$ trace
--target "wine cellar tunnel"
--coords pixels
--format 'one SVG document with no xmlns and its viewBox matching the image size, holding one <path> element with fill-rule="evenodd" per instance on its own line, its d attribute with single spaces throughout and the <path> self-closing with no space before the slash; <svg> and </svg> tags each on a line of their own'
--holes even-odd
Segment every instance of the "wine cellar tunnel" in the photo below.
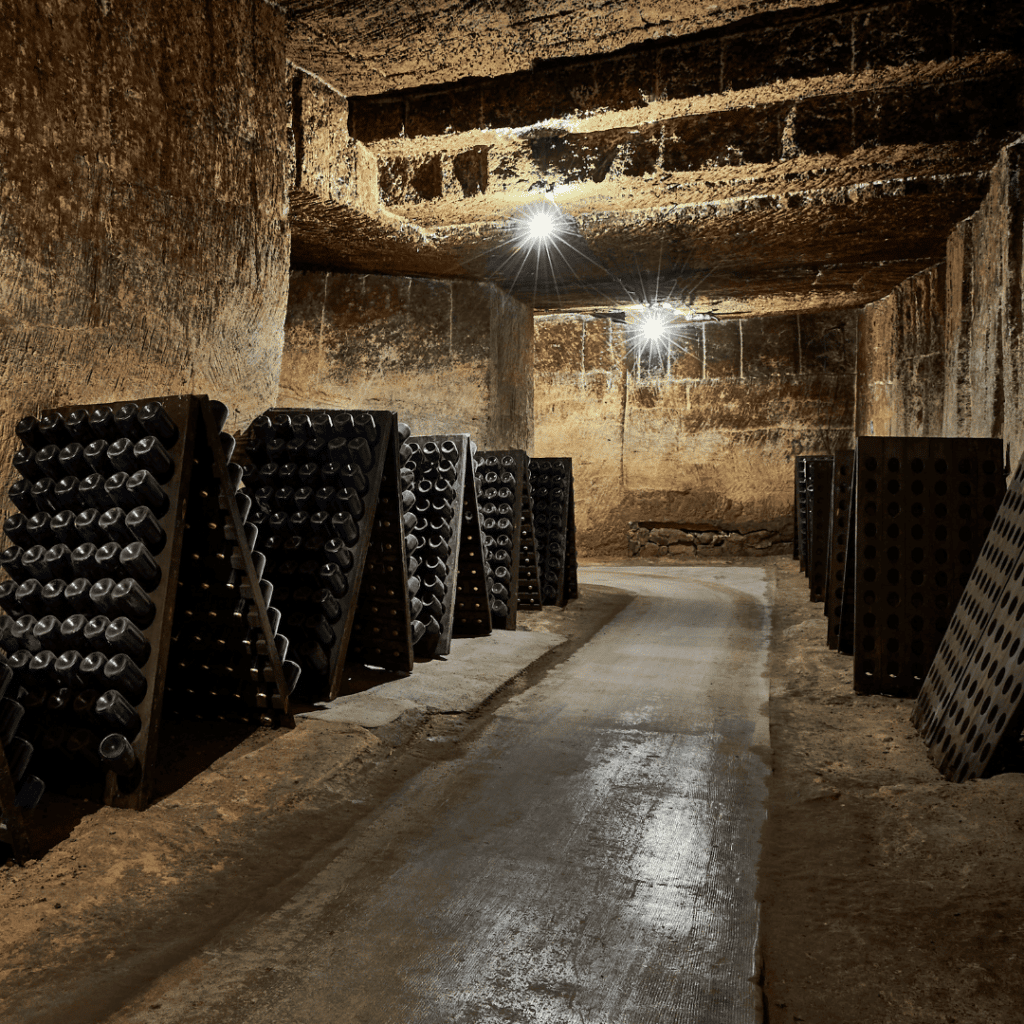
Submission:
<svg viewBox="0 0 1024 1024">
<path fill-rule="evenodd" d="M 835 659 L 845 599 L 822 584 L 795 600 L 797 565 L 813 577 L 801 540 L 801 485 L 840 495 L 839 469 L 933 460 L 941 438 L 972 465 L 999 464 L 997 499 L 970 514 L 994 529 L 1024 450 L 1024 7 L 1008 0 L 439 0 L 225 0 L 37 0 L 0 0 L 0 490 L 18 485 L 19 421 L 52 410 L 93 409 L 166 396 L 208 396 L 211 403 L 168 405 L 178 433 L 204 455 L 214 484 L 231 472 L 214 439 L 229 433 L 259 472 L 254 422 L 268 410 L 380 410 L 366 472 L 384 509 L 392 448 L 469 434 L 476 452 L 565 463 L 581 573 L 579 617 L 602 629 L 619 579 L 603 565 L 643 567 L 642 600 L 662 601 L 654 570 L 683 571 L 713 589 L 712 565 L 772 581 L 763 595 L 744 575 L 736 593 L 746 630 L 762 602 L 772 620 L 772 776 L 758 882 L 762 929 L 755 977 L 761 1021 L 1011 1020 L 1024 990 L 1011 965 L 1024 955 L 1019 874 L 1024 813 L 1020 752 L 1008 742 L 978 780 L 956 786 L 950 752 L 930 756 L 918 737 L 943 698 L 867 685 L 869 643 L 898 643 L 901 625 L 862 636 L 856 659 Z M 971 921 L 932 961 L 895 956 L 843 953 L 881 941 L 925 948 L 912 908 L 930 899 L 917 890 L 919 842 L 956 861 L 968 830 L 992 828 L 987 882 L 950 878 L 931 923 L 944 933 Z M 283 765 L 299 755 L 320 786 L 330 774 L 311 765 L 369 756 L 361 744 L 391 742 L 391 723 L 328 738 L 326 712 L 268 744 Z M 539 638 L 576 629 L 539 604 L 508 626 L 523 647 L 491 655 L 512 680 L 555 657 Z M 228 783 L 208 766 L 242 742 L 202 725 L 206 754 L 173 785 L 207 786 L 220 822 Z M 0 880 L 15 939 L 31 934 L 19 870 L 54 886 L 53 852 Z M 924 767 L 876 770 L 863 745 L 884 734 L 889 760 L 904 724 Z M 141 1020 L 141 973 L 118 1000 L 99 996 L 83 1020 Z M 846 944 L 814 913 L 842 890 L 842 859 L 856 860 L 864 900 L 834 897 Z M 995 624 L 976 612 L 943 669 L 950 678 Z M 851 922 L 889 899 L 906 913 L 883 939 Z M 890 817 L 862 829 L 839 813 L 849 787 Z M 20 980 L 11 1020 L 57 1020 Z M 960 827 L 935 837 L 922 822 L 941 799 Z M 130 829 L 115 801 L 78 828 Z M 557 1009 L 488 1018 L 482 995 L 469 1020 L 560 1020 Z M 838 844 L 805 881 L 813 834 Z M 893 803 L 911 781 L 930 788 L 910 813 Z M 473 457 L 460 441 L 458 494 L 471 491 Z M 869 873 L 883 848 L 898 895 Z M 937 649 L 971 573 L 972 560 L 934 638 Z M 836 476 L 816 478 L 810 457 L 828 457 Z M 266 627 L 269 601 L 255 601 L 249 621 Z M 139 843 L 178 843 L 171 825 Z M 178 798 L 168 785 L 147 822 Z M 839 672 L 853 678 L 858 696 L 838 689 Z M 828 745 L 843 728 L 856 750 Z M 77 924 L 62 932 L 73 960 Z M 900 540 L 889 559 L 912 557 Z"/>
</svg>

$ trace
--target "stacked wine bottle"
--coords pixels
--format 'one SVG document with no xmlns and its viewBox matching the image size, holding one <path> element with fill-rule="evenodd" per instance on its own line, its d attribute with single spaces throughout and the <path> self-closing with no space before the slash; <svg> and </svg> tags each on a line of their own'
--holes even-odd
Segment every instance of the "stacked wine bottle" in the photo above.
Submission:
<svg viewBox="0 0 1024 1024">
<path fill-rule="evenodd" d="M 519 609 L 539 610 L 542 606 L 539 563 L 534 521 L 534 515 L 530 469 L 530 461 L 528 456 L 525 461 L 525 471 L 522 477 L 522 500 L 517 604 Z"/>
<path fill-rule="evenodd" d="M 397 427 L 394 414 L 324 410 L 277 409 L 256 418 L 245 435 L 246 487 L 256 506 L 249 520 L 259 529 L 256 552 L 265 558 L 265 577 L 273 589 L 274 621 L 283 623 L 292 641 L 288 654 L 301 668 L 300 694 L 307 700 L 332 699 L 340 693 L 342 668 L 351 640 L 358 599 L 368 565 L 390 561 L 392 555 L 403 560 L 401 576 L 405 577 L 400 515 L 392 523 L 392 514 L 400 511 L 396 454 Z M 380 539 L 389 551 L 370 552 L 371 537 L 378 529 L 381 513 L 386 513 L 387 524 Z"/>
<path fill-rule="evenodd" d="M 216 437 L 221 457 L 208 450 L 208 439 L 201 430 L 197 436 L 194 463 L 198 474 L 191 487 L 180 560 L 178 591 L 188 597 L 176 604 L 173 628 L 175 643 L 168 669 L 166 708 L 188 718 L 232 720 L 265 724 L 291 723 L 289 697 L 296 687 L 302 669 L 296 662 L 287 660 L 289 640 L 280 630 L 280 613 L 272 606 L 273 588 L 263 577 L 267 559 L 255 549 L 259 528 L 250 519 L 252 498 L 238 490 L 243 468 L 229 461 L 236 445 L 233 436 L 222 432 Z M 219 462 L 223 467 L 227 484 L 219 489 L 203 470 L 210 465 L 216 471 Z"/>
<path fill-rule="evenodd" d="M 415 475 L 415 500 L 411 533 L 417 544 L 417 555 L 421 558 L 419 596 L 422 605 L 420 615 L 426 622 L 426 633 L 416 652 L 428 655 L 450 653 L 462 532 L 462 513 L 467 462 L 468 434 L 445 436 L 424 436 L 411 438 L 408 443 L 412 453 L 410 465 Z"/>
<path fill-rule="evenodd" d="M 516 629 L 519 544 L 521 528 L 521 487 L 526 464 L 525 452 L 510 450 L 480 453 L 476 465 L 477 481 L 480 493 L 483 540 L 489 571 L 490 609 L 496 628 Z"/>
<path fill-rule="evenodd" d="M 575 586 L 576 572 L 571 460 L 562 458 L 531 459 L 531 479 L 541 581 L 541 592 L 543 603 L 564 605 L 572 594 L 566 591 L 567 565 L 569 560 L 570 592 Z M 570 531 L 573 536 L 570 544 Z"/>
<path fill-rule="evenodd" d="M 192 396 L 110 406 L 59 410 L 21 420 L 15 428 L 23 446 L 13 460 L 20 477 L 8 494 L 19 511 L 5 518 L 4 530 L 12 544 L 0 554 L 0 564 L 11 579 L 0 585 L 0 644 L 7 656 L 0 722 L 5 739 L 9 734 L 18 806 L 30 807 L 48 787 L 80 784 L 98 789 L 108 804 L 141 808 L 148 802 L 172 635 L 170 625 L 176 599 L 184 517 L 191 486 L 218 492 L 217 475 L 226 483 L 240 479 L 240 467 L 229 472 L 222 450 L 218 459 L 223 470 L 215 475 L 210 464 L 194 466 L 201 402 L 214 445 L 227 413 L 225 406 Z"/>
</svg>

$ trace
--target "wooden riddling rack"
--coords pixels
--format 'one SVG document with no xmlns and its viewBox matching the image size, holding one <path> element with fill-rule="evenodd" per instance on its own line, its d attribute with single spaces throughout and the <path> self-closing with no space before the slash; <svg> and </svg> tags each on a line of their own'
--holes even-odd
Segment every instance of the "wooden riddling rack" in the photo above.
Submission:
<svg viewBox="0 0 1024 1024">
<path fill-rule="evenodd" d="M 530 460 L 531 483 L 533 490 L 535 529 L 537 535 L 542 603 L 564 606 L 568 600 L 578 595 L 575 543 L 575 522 L 571 458 L 541 458 Z"/>
<path fill-rule="evenodd" d="M 539 553 L 535 530 L 531 475 L 529 471 L 529 458 L 527 458 L 527 470 L 523 477 L 522 523 L 520 537 L 520 563 L 517 596 L 517 609 L 540 610 L 542 606 L 540 583 Z"/>
<path fill-rule="evenodd" d="M 1024 723 L 1024 463 L 1022 459 L 1008 487 L 923 684 L 911 717 L 940 772 L 952 781 L 961 782 L 991 773 L 1019 741 Z"/>
<path fill-rule="evenodd" d="M 476 637 L 490 635 L 493 626 L 490 608 L 490 595 L 481 516 L 479 509 L 479 488 L 474 460 L 476 453 L 475 444 L 469 442 L 464 480 L 461 525 L 453 619 L 453 636 L 458 637 Z"/>
<path fill-rule="evenodd" d="M 523 501 L 526 475 L 529 471 L 529 459 L 524 451 L 516 449 L 477 452 L 475 463 L 481 525 L 485 556 L 490 610 L 494 628 L 515 629 L 517 624 Z"/>
<path fill-rule="evenodd" d="M 828 647 L 835 650 L 839 648 L 842 610 L 846 592 L 845 588 L 848 546 L 853 519 L 852 515 L 854 466 L 854 449 L 842 449 L 835 454 L 832 478 L 832 493 L 829 518 L 828 569 L 824 600 L 825 604 L 824 612 L 828 620 Z"/>
<path fill-rule="evenodd" d="M 832 456 L 813 459 L 808 463 L 807 506 L 807 573 L 811 602 L 824 602 L 828 584 L 830 520 L 831 516 L 834 462 Z"/>
<path fill-rule="evenodd" d="M 299 695 L 309 701 L 334 700 L 344 689 L 347 662 L 411 673 L 413 657 L 399 457 L 401 440 L 396 413 L 388 411 L 276 408 L 256 418 L 242 437 L 247 487 L 255 503 L 254 520 L 258 526 L 257 550 L 266 557 L 266 576 L 273 588 L 275 613 L 295 640 L 289 653 L 302 669 Z"/>
<path fill-rule="evenodd" d="M 854 619 L 854 685 L 857 692 L 917 697 L 994 520 L 1005 490 L 1002 443 L 999 439 L 871 437 L 857 439 Z"/>
<path fill-rule="evenodd" d="M 424 627 L 422 636 L 415 645 L 416 654 L 422 656 L 442 656 L 450 653 L 456 613 L 456 595 L 462 543 L 467 483 L 473 487 L 469 434 L 417 435 L 408 438 L 409 457 L 403 467 L 413 472 L 415 503 L 406 513 L 412 512 L 416 520 L 407 534 L 417 538 L 410 559 L 410 572 L 415 565 L 416 573 L 410 577 L 419 581 L 410 591 L 414 609 Z"/>
<path fill-rule="evenodd" d="M 796 455 L 794 462 L 794 559 L 798 559 L 801 572 L 809 577 L 810 573 L 809 559 L 811 498 L 813 491 L 812 465 L 817 461 L 830 461 L 832 456 L 818 454 L 816 455 Z"/>
<path fill-rule="evenodd" d="M 173 396 L 132 403 L 67 407 L 24 418 L 16 428 L 24 446 L 13 462 L 23 478 L 11 486 L 10 499 L 21 511 L 6 519 L 4 529 L 15 542 L 0 558 L 12 580 L 0 587 L 0 605 L 9 616 L 0 621 L 0 637 L 7 653 L 0 718 L 6 750 L 0 751 L 0 804 L 15 857 L 23 860 L 32 850 L 30 821 L 25 820 L 46 789 L 57 792 L 69 784 L 89 788 L 90 772 L 107 805 L 143 809 L 151 796 L 165 696 L 175 688 L 175 664 L 209 667 L 194 702 L 251 721 L 291 724 L 286 667 L 278 656 L 263 597 L 244 526 L 247 503 L 235 497 L 242 470 L 229 462 L 234 439 L 222 432 L 228 409 L 201 396 Z M 254 609 L 268 653 L 252 655 L 241 645 L 205 654 L 177 633 L 176 607 L 202 607 L 205 593 L 217 586 L 217 556 L 238 566 L 218 577 L 248 604 L 231 606 L 243 622 Z M 193 571 L 182 571 L 182 555 L 191 531 L 205 534 L 208 560 Z M 278 695 L 279 712 L 265 716 L 256 708 L 256 682 L 270 674 Z M 94 707 L 96 695 L 110 696 L 107 690 L 121 693 L 105 716 Z M 21 780 L 29 780 L 34 799 L 25 799 Z M 16 541 L 33 540 L 28 551 Z"/>
</svg>

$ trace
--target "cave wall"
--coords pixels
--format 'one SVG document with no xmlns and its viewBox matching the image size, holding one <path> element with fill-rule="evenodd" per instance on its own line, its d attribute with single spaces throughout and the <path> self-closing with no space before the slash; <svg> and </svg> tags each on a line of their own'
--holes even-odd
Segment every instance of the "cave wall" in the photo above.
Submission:
<svg viewBox="0 0 1024 1024">
<path fill-rule="evenodd" d="M 490 283 L 294 270 L 291 278 L 279 396 L 279 404 L 312 407 L 396 410 L 416 434 L 469 432 L 481 449 L 533 448 L 533 311 Z"/>
<path fill-rule="evenodd" d="M 573 315 L 539 317 L 536 324 L 535 455 L 573 457 L 578 540 L 582 554 L 625 554 L 628 522 L 679 522 L 710 529 L 746 532 L 784 528 L 792 513 L 793 455 L 802 452 L 828 452 L 850 445 L 854 420 L 856 312 L 840 311 L 831 314 L 785 315 L 692 326 L 667 374 L 636 367 L 627 340 L 627 327 L 609 320 Z"/>
<path fill-rule="evenodd" d="M 1008 445 L 1012 466 L 1024 455 L 1024 299 L 1024 198 L 1021 193 L 1024 142 L 1005 147 L 991 172 L 989 190 L 976 214 L 957 225 L 948 237 L 945 262 L 906 281 L 882 300 L 864 307 L 859 318 L 857 434 L 921 436 L 1001 437 Z"/>
<path fill-rule="evenodd" d="M 285 16 L 264 2 L 210 5 L 202 0 L 140 0 L 131 4 L 76 0 L 39 0 L 28 14 L 18 0 L 0 0 L 0 182 L 0 463 L 9 467 L 18 417 L 51 406 L 199 391 L 222 400 L 233 410 L 228 427 L 237 429 L 276 399 L 289 266 L 289 233 L 285 207 Z"/>
</svg>

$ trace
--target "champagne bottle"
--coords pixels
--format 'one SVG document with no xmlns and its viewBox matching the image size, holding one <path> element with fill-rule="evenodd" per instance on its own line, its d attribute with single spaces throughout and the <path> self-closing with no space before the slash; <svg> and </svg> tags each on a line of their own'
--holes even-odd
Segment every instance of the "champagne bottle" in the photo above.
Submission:
<svg viewBox="0 0 1024 1024">
<path fill-rule="evenodd" d="M 72 578 L 72 571 L 73 567 L 70 548 L 65 543 L 57 543 L 45 551 L 43 557 L 45 577 L 47 582 L 58 579 Z M 42 580 L 44 577 L 37 574 L 37 578 Z"/>
<path fill-rule="evenodd" d="M 120 562 L 126 574 L 139 582 L 147 592 L 151 592 L 158 587 L 162 574 L 160 567 L 142 542 L 135 541 L 122 548 L 120 555 Z"/>
<path fill-rule="evenodd" d="M 363 439 L 371 446 L 375 444 L 379 436 L 380 429 L 371 413 L 358 413 L 353 418 L 353 424 L 358 437 Z"/>
<path fill-rule="evenodd" d="M 327 621 L 333 625 L 341 619 L 342 609 L 338 601 L 331 591 L 326 588 L 322 588 L 312 592 L 311 603 Z"/>
<path fill-rule="evenodd" d="M 32 483 L 29 493 L 32 502 L 36 510 L 53 514 L 61 510 L 60 506 L 55 497 L 56 482 L 47 476 Z"/>
<path fill-rule="evenodd" d="M 39 617 L 45 614 L 42 596 L 44 585 L 37 578 L 28 578 L 24 583 L 18 584 L 15 596 L 15 603 L 24 609 L 23 614 L 29 614 Z"/>
<path fill-rule="evenodd" d="M 413 596 L 410 599 L 410 614 L 412 618 L 417 618 L 422 610 L 423 608 L 423 602 L 419 597 Z"/>
<path fill-rule="evenodd" d="M 152 473 L 147 469 L 141 469 L 132 475 L 127 481 L 127 490 L 131 500 L 123 506 L 127 508 L 133 508 L 140 505 L 149 507 L 157 518 L 161 518 L 169 509 L 169 498 Z"/>
<path fill-rule="evenodd" d="M 57 656 L 52 650 L 44 649 L 35 652 L 28 666 L 29 690 L 32 706 L 37 706 L 45 701 L 56 687 L 57 681 L 53 666 Z"/>
<path fill-rule="evenodd" d="M 351 463 L 340 464 L 337 474 L 338 486 L 351 487 L 362 497 L 366 495 L 369 489 L 369 482 L 366 476 L 358 465 Z"/>
<path fill-rule="evenodd" d="M 113 537 L 124 545 L 137 541 L 142 543 L 154 554 L 159 554 L 165 546 L 167 537 L 164 529 L 158 521 L 151 508 L 141 505 L 132 509 L 124 518 L 124 524 L 128 535 L 125 540 Z"/>
<path fill-rule="evenodd" d="M 93 581 L 91 578 L 80 575 L 68 584 L 64 593 L 65 600 L 74 613 L 89 613 L 93 609 L 89 595 Z"/>
<path fill-rule="evenodd" d="M 17 591 L 21 585 L 12 580 L 8 580 L 0 583 L 0 608 L 4 609 L 8 616 L 13 618 L 25 613 L 17 596 Z"/>
<path fill-rule="evenodd" d="M 223 432 L 230 412 L 229 408 L 225 403 L 214 399 L 209 401 L 209 407 L 214 425 L 217 432 Z"/>
<path fill-rule="evenodd" d="M 84 707 L 88 707 L 90 702 L 95 699 L 96 695 L 109 687 L 104 674 L 104 670 L 107 663 L 107 656 L 103 651 L 94 650 L 83 657 L 78 666 L 78 675 L 82 689 L 82 694 L 86 697 Z"/>
<path fill-rule="evenodd" d="M 289 460 L 288 462 L 283 462 L 278 465 L 276 480 L 279 487 L 287 487 L 294 490 L 299 483 L 298 470 L 298 464 Z"/>
<path fill-rule="evenodd" d="M 114 413 L 114 421 L 118 431 L 118 437 L 129 438 L 133 441 L 141 440 L 146 434 L 138 419 L 139 408 L 136 403 L 125 403 L 116 409 Z"/>
<path fill-rule="evenodd" d="M 42 648 L 58 653 L 63 650 L 62 637 L 60 631 L 61 621 L 52 615 L 46 615 L 37 621 L 31 632 Z"/>
<path fill-rule="evenodd" d="M 82 613 L 75 613 L 62 621 L 59 628 L 61 637 L 60 648 L 66 652 L 86 646 L 84 631 L 89 619 L 87 615 Z"/>
<path fill-rule="evenodd" d="M 25 713 L 24 707 L 19 703 L 5 697 L 0 702 L 0 743 L 5 746 L 11 742 Z"/>
<path fill-rule="evenodd" d="M 57 681 L 58 690 L 67 690 L 72 693 L 76 692 L 82 688 L 82 681 L 78 671 L 83 658 L 81 652 L 74 648 L 63 651 L 54 663 L 54 671 Z M 63 634 L 67 619 L 61 628 Z M 65 641 L 69 634 L 65 633 Z M 85 617 L 81 615 L 84 624 Z"/>
<path fill-rule="evenodd" d="M 50 518 L 49 523 L 50 533 L 55 537 L 56 542 L 65 544 L 70 549 L 78 545 L 82 540 L 75 526 L 76 513 L 70 510 L 63 510 Z"/>
<path fill-rule="evenodd" d="M 0 648 L 9 654 L 15 653 L 19 648 L 18 641 L 12 632 L 15 622 L 11 615 L 5 614 L 0 617 Z M 10 667 L 4 663 L 0 663 L 8 672 Z M 8 680 L 5 680 L 4 684 L 6 688 Z"/>
<path fill-rule="evenodd" d="M 424 623 L 414 619 L 411 623 L 411 638 L 414 645 L 418 643 L 422 639 L 426 632 L 426 627 Z"/>
<path fill-rule="evenodd" d="M 110 624 L 110 620 L 107 616 L 100 614 L 90 618 L 83 630 L 83 644 L 89 647 L 98 649 L 105 653 L 109 653 L 109 648 L 106 642 L 105 633 Z"/>
<path fill-rule="evenodd" d="M 37 511 L 31 490 L 33 484 L 24 478 L 13 483 L 10 487 L 8 493 L 10 500 L 17 508 L 21 512 L 29 516 L 33 515 Z"/>
<path fill-rule="evenodd" d="M 92 605 L 102 613 L 108 616 L 113 613 L 113 602 L 111 594 L 116 584 L 112 578 L 104 577 L 94 583 L 90 589 L 89 596 Z"/>
<path fill-rule="evenodd" d="M 330 437 L 334 431 L 334 423 L 330 413 L 323 411 L 314 412 L 310 418 L 312 432 L 319 437 Z"/>
<path fill-rule="evenodd" d="M 80 486 L 81 482 L 77 477 L 71 476 L 62 477 L 53 487 L 53 502 L 58 511 L 71 511 L 76 513 L 84 508 L 85 503 L 80 496 Z"/>
<path fill-rule="evenodd" d="M 348 513 L 356 521 L 361 519 L 365 510 L 363 502 L 355 488 L 346 486 L 338 489 L 335 494 L 335 511 Z"/>
<path fill-rule="evenodd" d="M 123 436 L 110 443 L 106 449 L 106 456 L 115 472 L 119 471 L 131 475 L 139 468 L 134 452 L 135 441 L 131 437 Z"/>
<path fill-rule="evenodd" d="M 179 436 L 178 427 L 161 402 L 150 402 L 142 405 L 137 414 L 137 420 L 144 437 L 148 435 L 156 436 L 167 450 L 175 446 Z"/>
<path fill-rule="evenodd" d="M 62 687 L 58 685 L 57 689 L 51 693 L 46 702 L 46 706 L 48 710 L 59 714 L 73 710 L 73 702 L 76 695 L 70 687 Z M 58 660 L 54 662 L 54 670 L 56 673 L 56 666 L 60 660 L 58 656 Z"/>
<path fill-rule="evenodd" d="M 127 578 L 117 583 L 111 592 L 111 598 L 114 612 L 119 616 L 126 616 L 133 620 L 140 628 L 147 628 L 155 618 L 156 607 L 139 582 L 133 578 Z"/>
<path fill-rule="evenodd" d="M 122 777 L 130 777 L 140 769 L 133 746 L 125 736 L 118 733 L 110 733 L 100 741 L 98 748 L 98 754 L 101 767 Z"/>
<path fill-rule="evenodd" d="M 118 507 L 129 509 L 140 502 L 133 500 L 133 495 L 128 491 L 129 474 L 123 471 L 118 471 L 107 478 L 103 485 L 106 496 L 105 501 L 105 508 Z M 91 500 L 91 490 L 89 491 L 89 500 Z"/>
<path fill-rule="evenodd" d="M 31 539 L 28 527 L 29 518 L 23 513 L 16 513 L 7 517 L 4 523 L 4 532 L 13 544 L 29 548 L 35 541 Z"/>
<path fill-rule="evenodd" d="M 83 450 L 83 458 L 88 468 L 89 472 L 82 474 L 83 477 L 95 472 L 105 477 L 116 470 L 111 462 L 108 453 L 113 444 L 118 444 L 118 440 L 111 442 L 104 439 L 98 439 L 89 443 Z"/>
<path fill-rule="evenodd" d="M 115 541 L 110 541 L 97 548 L 95 556 L 95 565 L 100 579 L 107 577 L 121 577 L 120 569 L 122 546 Z"/>
<path fill-rule="evenodd" d="M 422 585 L 422 582 L 419 577 L 410 574 L 407 578 L 407 589 L 410 596 L 415 596 L 419 591 Z"/>
<path fill-rule="evenodd" d="M 11 780 L 17 786 L 24 776 L 33 753 L 33 745 L 21 736 L 16 736 L 7 744 L 6 754 Z"/>
<path fill-rule="evenodd" d="M 116 689 L 111 688 L 102 693 L 95 702 L 93 714 L 102 726 L 118 733 L 129 739 L 135 737 L 141 729 L 141 718 L 133 705 Z"/>
<path fill-rule="evenodd" d="M 45 446 L 47 442 L 39 428 L 39 421 L 33 416 L 29 415 L 22 418 L 15 426 L 15 432 L 21 442 L 25 447 L 37 450 Z"/>
<path fill-rule="evenodd" d="M 318 577 L 321 585 L 329 590 L 336 598 L 343 598 L 348 592 L 348 583 L 345 573 L 336 562 L 330 562 L 321 566 L 318 572 Z"/>
<path fill-rule="evenodd" d="M 74 441 L 84 446 L 96 438 L 89 424 L 89 411 L 81 408 L 73 411 L 65 419 L 65 425 L 69 434 Z"/>
<path fill-rule="evenodd" d="M 125 616 L 119 616 L 109 623 L 105 631 L 105 639 L 107 647 L 116 654 L 121 653 L 130 656 L 135 663 L 141 667 L 145 665 L 150 655 L 151 649 L 150 643 L 140 629 Z"/>
<path fill-rule="evenodd" d="M 127 653 L 119 652 L 110 657 L 103 666 L 105 685 L 118 691 L 134 704 L 140 704 L 148 691 L 148 683 L 142 670 Z"/>
<path fill-rule="evenodd" d="M 12 464 L 19 476 L 31 483 L 43 477 L 43 471 L 36 460 L 37 451 L 29 448 L 23 448 L 16 452 L 12 460 Z"/>
<path fill-rule="evenodd" d="M 39 429 L 45 439 L 51 444 L 55 444 L 61 447 L 71 442 L 72 438 L 66 427 L 63 417 L 60 412 L 50 412 L 41 417 L 39 421 Z"/>
<path fill-rule="evenodd" d="M 20 568 L 24 575 L 23 579 L 34 578 L 42 582 L 47 582 L 52 578 L 45 563 L 46 548 L 40 543 L 30 548 L 22 554 Z"/>
</svg>

